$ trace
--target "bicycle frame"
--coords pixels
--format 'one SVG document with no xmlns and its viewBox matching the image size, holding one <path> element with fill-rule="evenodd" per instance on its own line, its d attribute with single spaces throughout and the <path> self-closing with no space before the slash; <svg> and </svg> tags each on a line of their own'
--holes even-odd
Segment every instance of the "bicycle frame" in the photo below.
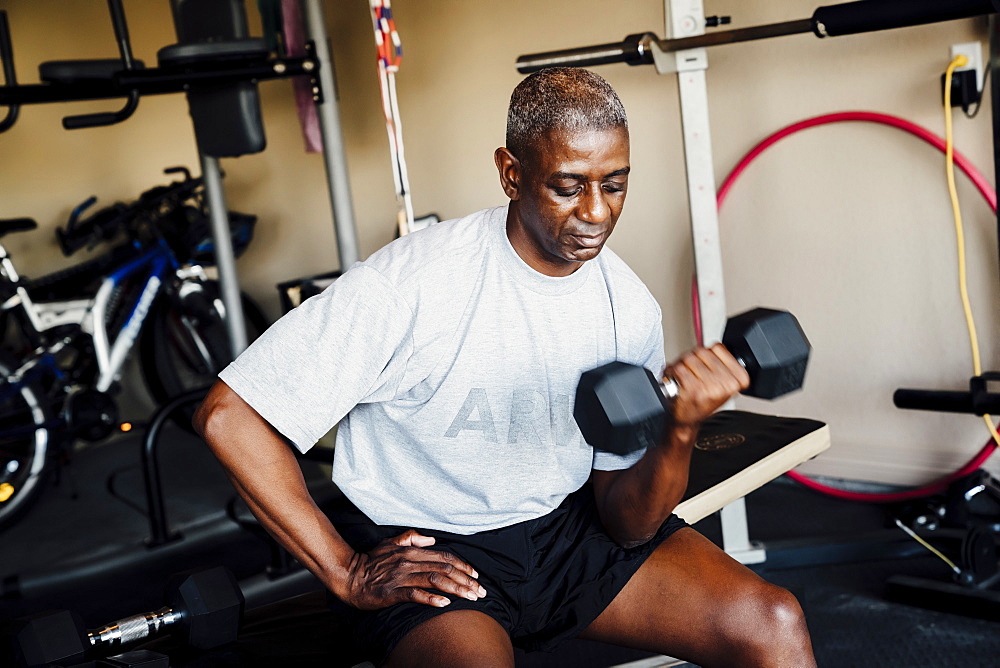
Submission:
<svg viewBox="0 0 1000 668">
<path fill-rule="evenodd" d="M 40 334 L 60 326 L 71 325 L 79 328 L 78 332 L 91 336 L 98 370 L 93 388 L 105 393 L 117 379 L 168 273 L 177 271 L 179 266 L 171 250 L 161 239 L 157 242 L 117 268 L 103 279 L 95 295 L 89 299 L 74 299 L 46 302 L 34 302 L 23 286 L 17 286 L 14 296 L 0 306 L 0 311 L 8 311 L 19 305 L 33 330 Z M 47 371 L 60 379 L 63 375 L 55 361 L 55 355 L 73 339 L 77 332 L 38 347 L 33 355 L 7 378 L 7 387 L 0 389 L 0 400 L 7 398 L 18 391 L 21 386 Z M 125 281 L 136 276 L 142 276 L 143 286 L 133 302 L 118 307 L 129 309 L 128 317 L 113 340 L 106 326 L 106 317 L 111 299 L 116 289 Z M 16 285 L 18 277 L 9 258 L 0 244 L 0 259 L 5 277 Z"/>
</svg>

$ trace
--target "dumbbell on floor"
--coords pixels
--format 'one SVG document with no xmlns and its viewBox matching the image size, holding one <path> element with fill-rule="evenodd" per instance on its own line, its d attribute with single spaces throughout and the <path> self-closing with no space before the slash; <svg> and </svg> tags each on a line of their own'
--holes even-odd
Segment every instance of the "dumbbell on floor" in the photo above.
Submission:
<svg viewBox="0 0 1000 668">
<path fill-rule="evenodd" d="M 106 655 L 123 646 L 167 630 L 175 632 L 189 645 L 201 649 L 208 649 L 236 640 L 244 605 L 244 598 L 235 577 L 228 569 L 217 567 L 171 577 L 167 587 L 167 606 L 159 610 L 126 617 L 93 630 L 86 630 L 79 615 L 68 610 L 44 613 L 22 621 L 14 636 L 15 663 L 21 666 L 46 666 L 51 664 L 76 663 L 96 655 Z"/>
<path fill-rule="evenodd" d="M 670 414 L 669 400 L 678 394 L 677 382 L 670 380 L 662 385 L 647 368 L 616 361 L 586 372 L 582 376 L 577 389 L 574 416 L 587 443 L 598 449 L 623 454 L 656 445 L 666 428 Z M 750 387 L 742 393 L 755 397 L 772 399 L 800 388 L 803 382 L 810 349 L 810 345 L 796 319 L 789 312 L 763 308 L 756 308 L 728 319 L 722 341 L 729 351 L 746 369 L 750 376 Z"/>
</svg>

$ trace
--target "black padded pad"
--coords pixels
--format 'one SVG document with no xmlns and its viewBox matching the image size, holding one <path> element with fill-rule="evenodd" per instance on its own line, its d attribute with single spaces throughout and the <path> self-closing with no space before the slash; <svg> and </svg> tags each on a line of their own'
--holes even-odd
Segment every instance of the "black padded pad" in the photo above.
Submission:
<svg viewBox="0 0 1000 668">
<path fill-rule="evenodd" d="M 167 46 L 160 49 L 157 54 L 160 66 L 172 66 L 196 64 L 208 61 L 229 60 L 265 60 L 269 52 L 265 40 L 257 38 L 211 42 L 176 44 Z"/>
<path fill-rule="evenodd" d="M 179 43 L 160 49 L 158 56 L 161 66 L 196 69 L 211 68 L 214 62 L 222 69 L 228 64 L 259 61 L 266 62 L 268 48 L 262 39 L 249 38 L 243 0 L 178 0 L 174 14 Z M 226 84 L 192 84 L 186 91 L 198 146 L 202 154 L 215 157 L 234 157 L 263 151 L 266 145 L 256 82 L 245 80 Z"/>
<path fill-rule="evenodd" d="M 82 60 L 50 61 L 40 64 L 39 69 L 40 79 L 46 83 L 70 84 L 96 80 L 111 80 L 115 74 L 125 70 L 122 59 L 96 59 L 94 60 Z M 144 68 L 144 62 L 137 60 L 133 60 L 134 69 Z"/>
<path fill-rule="evenodd" d="M 830 444 L 829 428 L 821 422 L 813 420 L 762 415 L 740 411 L 722 411 L 703 422 L 691 460 L 687 490 L 682 501 L 675 509 L 676 514 L 689 522 L 696 522 L 827 449 Z"/>
</svg>

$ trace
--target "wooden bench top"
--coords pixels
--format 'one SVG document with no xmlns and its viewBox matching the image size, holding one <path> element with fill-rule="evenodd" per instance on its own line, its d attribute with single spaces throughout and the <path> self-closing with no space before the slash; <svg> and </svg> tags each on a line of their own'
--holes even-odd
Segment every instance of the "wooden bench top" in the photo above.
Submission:
<svg viewBox="0 0 1000 668">
<path fill-rule="evenodd" d="M 819 454 L 830 446 L 829 426 L 816 420 L 770 416 L 740 411 L 722 411 L 703 423 L 692 458 L 687 493 L 674 512 L 690 523 L 696 522 Z"/>
</svg>

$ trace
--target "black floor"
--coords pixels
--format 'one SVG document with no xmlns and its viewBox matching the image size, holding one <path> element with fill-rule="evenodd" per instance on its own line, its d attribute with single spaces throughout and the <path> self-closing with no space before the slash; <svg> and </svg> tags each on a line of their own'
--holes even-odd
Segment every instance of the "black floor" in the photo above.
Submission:
<svg viewBox="0 0 1000 668">
<path fill-rule="evenodd" d="M 143 544 L 149 533 L 139 456 L 140 438 L 123 438 L 78 452 L 70 471 L 19 524 L 2 533 L 4 550 L 0 550 L 0 618 L 10 619 L 48 608 L 71 608 L 80 612 L 89 626 L 162 605 L 162 584 L 170 573 L 196 566 L 222 564 L 232 569 L 252 593 L 241 640 L 223 650 L 197 655 L 164 641 L 150 646 L 170 653 L 173 666 L 353 666 L 349 637 L 325 609 L 319 592 L 286 598 L 316 586 L 308 577 L 270 578 L 263 574 L 274 558 L 266 540 L 232 518 L 248 520 L 223 474 L 199 440 L 179 430 L 168 431 L 160 450 L 170 523 L 184 538 L 153 549 Z M 778 480 L 749 495 L 747 503 L 752 538 L 765 541 L 771 555 L 765 564 L 755 567 L 765 578 L 794 591 L 806 613 L 821 667 L 1000 667 L 1000 620 L 990 621 L 895 603 L 885 598 L 885 582 L 890 575 L 907 574 L 949 580 L 948 568 L 896 529 L 890 529 L 883 507 L 831 499 Z M 548 666 L 610 666 L 649 655 L 576 640 L 554 654 L 517 655 L 520 668 Z M 307 478 L 316 495 L 327 500 L 336 493 L 321 467 L 306 463 Z M 695 527 L 718 543 L 719 522 L 712 516 Z"/>
<path fill-rule="evenodd" d="M 272 562 L 271 544 L 263 535 L 239 523 L 253 519 L 236 496 L 220 466 L 198 437 L 170 425 L 163 430 L 158 452 L 169 528 L 179 539 L 152 547 L 148 545 L 151 534 L 141 462 L 142 435 L 127 435 L 79 450 L 44 495 L 17 524 L 0 533 L 6 549 L 0 550 L 0 619 L 18 617 L 51 608 L 70 608 L 79 612 L 91 627 L 140 611 L 157 609 L 163 605 L 163 584 L 171 574 L 196 567 L 222 565 L 232 570 L 241 581 L 260 575 Z M 302 591 L 302 578 L 257 578 L 248 601 L 252 604 L 266 603 L 284 592 Z M 303 471 L 315 497 L 328 498 L 337 492 L 318 464 L 303 462 Z"/>
</svg>

